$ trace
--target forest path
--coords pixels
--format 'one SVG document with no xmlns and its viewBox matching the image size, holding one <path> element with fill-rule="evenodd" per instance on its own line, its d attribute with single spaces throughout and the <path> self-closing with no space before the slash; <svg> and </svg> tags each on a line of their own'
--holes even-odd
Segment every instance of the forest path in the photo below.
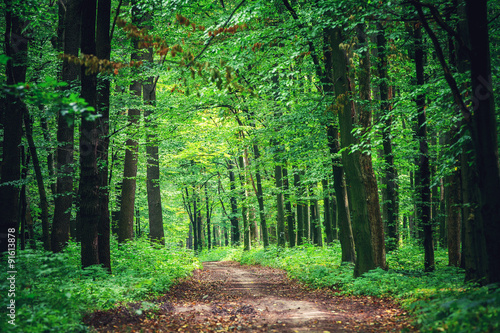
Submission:
<svg viewBox="0 0 500 333">
<path fill-rule="evenodd" d="M 260 266 L 243 266 L 234 262 L 204 262 L 204 269 L 195 271 L 193 276 L 172 287 L 170 291 L 160 298 L 147 302 L 129 304 L 110 311 L 98 311 L 87 317 L 86 322 L 100 332 L 267 332 L 386 332 L 415 331 L 408 323 L 406 313 L 389 300 L 367 297 L 339 296 L 335 291 L 322 289 L 318 290 L 310 289 L 295 281 L 288 279 L 284 271 Z M 136 310 L 145 309 L 153 305 L 155 309 L 138 314 Z"/>
</svg>

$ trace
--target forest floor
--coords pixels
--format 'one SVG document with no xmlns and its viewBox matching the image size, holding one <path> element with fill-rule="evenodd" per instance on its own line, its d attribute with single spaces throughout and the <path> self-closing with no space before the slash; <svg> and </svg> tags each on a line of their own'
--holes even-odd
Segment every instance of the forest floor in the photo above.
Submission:
<svg viewBox="0 0 500 333">
<path fill-rule="evenodd" d="M 288 279 L 284 271 L 260 266 L 243 266 L 235 262 L 204 262 L 204 269 L 195 271 L 192 277 L 184 280 L 174 286 L 163 296 L 146 302 L 130 303 L 111 310 L 94 312 L 85 318 L 85 323 L 100 332 L 271 332 L 416 332 L 409 322 L 408 314 L 391 300 L 364 296 L 341 296 L 336 290 L 326 289 L 311 289 L 293 280 Z"/>
</svg>

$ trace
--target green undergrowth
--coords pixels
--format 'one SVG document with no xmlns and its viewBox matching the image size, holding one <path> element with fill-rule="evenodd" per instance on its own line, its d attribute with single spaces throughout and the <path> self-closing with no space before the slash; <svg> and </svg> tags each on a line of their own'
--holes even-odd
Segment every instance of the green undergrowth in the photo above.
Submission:
<svg viewBox="0 0 500 333">
<path fill-rule="evenodd" d="M 423 332 L 497 332 L 500 328 L 500 290 L 491 286 L 487 287 L 478 287 L 464 283 L 464 272 L 460 269 L 447 266 L 447 252 L 442 249 L 436 249 L 436 270 L 430 274 L 423 271 L 423 250 L 420 246 L 408 245 L 387 254 L 388 270 L 375 269 L 357 279 L 353 279 L 353 264 L 341 264 L 341 246 L 337 243 L 331 246 L 320 248 L 308 245 L 297 247 L 292 249 L 272 247 L 266 250 L 259 248 L 246 252 L 231 249 L 225 250 L 219 248 L 213 258 L 222 258 L 226 256 L 247 265 L 258 264 L 286 270 L 291 278 L 298 279 L 313 287 L 326 287 L 348 295 L 367 295 L 381 297 L 390 297 L 396 300 L 413 314 L 415 322 Z"/>
<path fill-rule="evenodd" d="M 193 256 L 192 252 L 179 248 L 168 249 L 164 247 L 152 246 L 148 240 L 140 239 L 135 241 L 120 245 L 113 239 L 111 252 L 112 274 L 108 274 L 101 266 L 94 266 L 84 269 L 80 269 L 80 247 L 75 243 L 71 243 L 63 253 L 55 254 L 39 250 L 25 250 L 16 252 L 15 301 L 15 326 L 11 325 L 6 309 L 10 301 L 8 294 L 10 286 L 6 270 L 0 271 L 0 304 L 2 316 L 0 322 L 0 332 L 84 332 L 88 329 L 82 324 L 82 318 L 85 313 L 100 309 L 108 309 L 125 303 L 148 299 L 165 291 L 178 279 L 190 275 L 193 270 L 200 267 L 198 259 Z M 3 260 L 0 266 L 8 267 Z"/>
</svg>

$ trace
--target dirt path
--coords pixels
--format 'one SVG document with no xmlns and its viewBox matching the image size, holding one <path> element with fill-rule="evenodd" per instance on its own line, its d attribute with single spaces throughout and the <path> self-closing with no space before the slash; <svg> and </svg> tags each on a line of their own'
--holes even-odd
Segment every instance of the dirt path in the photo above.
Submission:
<svg viewBox="0 0 500 333">
<path fill-rule="evenodd" d="M 178 284 L 162 297 L 148 303 L 136 303 L 123 306 L 111 311 L 102 311 L 96 312 L 86 318 L 86 323 L 93 326 L 100 332 L 159 332 L 339 332 L 385 332 L 416 331 L 408 324 L 405 312 L 388 300 L 366 297 L 355 297 L 339 296 L 332 290 L 311 290 L 296 282 L 288 279 L 283 271 L 259 266 L 242 266 L 233 262 L 206 262 L 203 270 L 196 271 L 193 277 Z M 144 309 L 154 304 L 155 310 L 139 313 Z"/>
</svg>

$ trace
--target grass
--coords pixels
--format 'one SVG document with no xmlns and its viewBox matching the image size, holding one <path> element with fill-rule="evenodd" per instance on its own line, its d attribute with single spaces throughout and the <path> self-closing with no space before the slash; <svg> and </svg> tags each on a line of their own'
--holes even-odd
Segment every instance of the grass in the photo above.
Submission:
<svg viewBox="0 0 500 333">
<path fill-rule="evenodd" d="M 336 243 L 331 246 L 320 248 L 309 245 L 300 246 L 292 249 L 272 247 L 266 250 L 259 248 L 246 252 L 230 248 L 226 249 L 218 249 L 212 253 L 203 253 L 199 260 L 225 258 L 238 261 L 244 264 L 258 264 L 286 270 L 291 278 L 300 280 L 314 287 L 325 287 L 337 289 L 341 294 L 358 295 L 367 295 L 381 297 L 390 297 L 399 301 L 401 305 L 410 311 L 414 316 L 415 324 L 419 326 L 422 332 L 496 332 L 500 330 L 500 289 L 496 286 L 481 287 L 464 283 L 464 273 L 461 269 L 447 266 L 447 251 L 442 249 L 436 249 L 436 271 L 427 274 L 423 270 L 423 250 L 420 246 L 409 245 L 387 254 L 388 270 L 375 269 L 357 279 L 353 279 L 353 265 L 347 264 L 342 265 L 340 245 Z"/>
<path fill-rule="evenodd" d="M 71 243 L 64 252 L 57 254 L 39 250 L 35 251 L 31 250 L 18 251 L 16 255 L 16 278 L 15 303 L 16 307 L 15 318 L 16 327 L 8 323 L 9 319 L 4 310 L 0 324 L 0 332 L 84 332 L 89 329 L 82 324 L 84 314 L 95 310 L 112 308 L 119 304 L 148 299 L 165 291 L 178 279 L 189 275 L 195 269 L 200 267 L 199 261 L 190 251 L 179 248 L 168 249 L 152 246 L 145 238 L 121 245 L 113 240 L 111 252 L 112 274 L 108 274 L 101 266 L 94 266 L 84 269 L 80 269 L 80 247 L 75 243 Z M 7 296 L 9 288 L 6 269 L 0 272 L 0 307 L 5 310 L 9 301 Z M 8 267 L 3 260 L 0 266 Z"/>
</svg>

